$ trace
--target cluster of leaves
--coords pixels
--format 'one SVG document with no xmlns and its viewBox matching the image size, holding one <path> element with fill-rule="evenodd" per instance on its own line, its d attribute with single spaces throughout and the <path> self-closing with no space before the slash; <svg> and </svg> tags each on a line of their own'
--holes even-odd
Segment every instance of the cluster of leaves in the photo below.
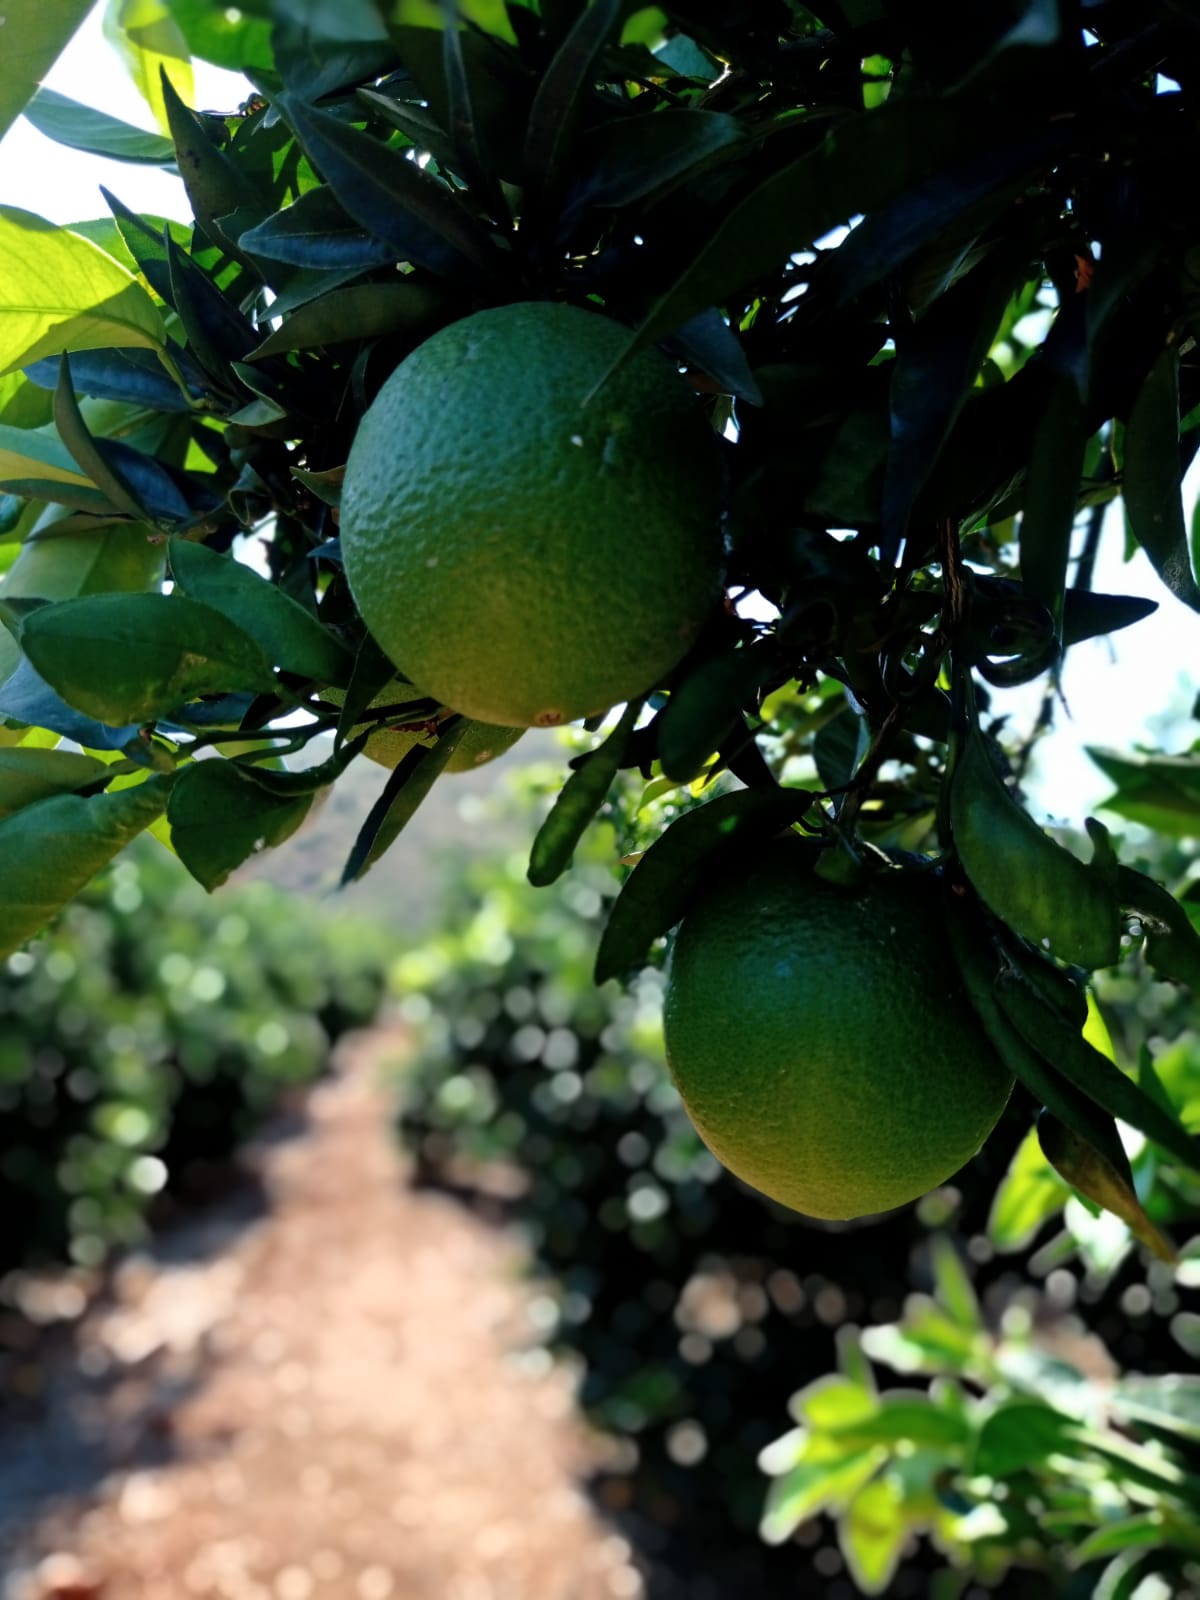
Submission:
<svg viewBox="0 0 1200 1600">
<path fill-rule="evenodd" d="M 33 101 L 39 127 L 74 146 L 177 167 L 196 219 L 182 231 L 109 200 L 110 217 L 59 230 L 21 212 L 0 212 L 0 487 L 7 538 L 23 542 L 0 591 L 14 653 L 0 696 L 9 747 L 0 781 L 0 944 L 13 949 L 130 837 L 161 816 L 185 865 L 210 888 L 254 850 L 285 840 L 391 709 L 368 710 L 395 673 L 365 632 L 342 573 L 336 522 L 341 476 L 362 411 L 405 355 L 437 328 L 486 306 L 526 299 L 588 303 L 630 329 L 626 353 L 658 340 L 706 399 L 728 463 L 728 588 L 768 600 L 774 621 L 719 607 L 685 662 L 574 771 L 534 845 L 531 875 L 544 884 L 562 870 L 621 767 L 680 784 L 728 770 L 746 785 L 667 831 L 630 878 L 600 950 L 600 976 L 636 969 L 653 939 L 682 915 L 715 850 L 798 824 L 827 846 L 820 871 L 863 872 L 881 849 L 940 849 L 952 890 L 947 936 L 987 1032 L 1013 1072 L 1045 1106 L 1043 1146 L 1070 1182 L 1125 1218 L 1141 1214 L 1115 1117 L 1195 1167 L 1196 1146 L 1160 1093 L 1124 1075 L 1082 1039 L 1080 973 L 1114 964 L 1133 918 L 1162 976 L 1200 988 L 1200 939 L 1184 905 L 1118 860 L 1098 823 L 1087 864 L 1032 821 L 984 716 L 992 692 L 1056 671 L 1071 644 L 1142 619 L 1149 603 L 1091 591 L 1104 505 L 1121 496 L 1129 530 L 1176 600 L 1200 610 L 1179 483 L 1200 439 L 1196 223 L 1174 180 L 1196 146 L 1194 24 L 1178 5 L 995 0 L 948 26 L 937 7 L 782 0 L 724 14 L 702 0 L 652 7 L 583 0 L 338 0 L 257 0 L 232 12 L 167 0 L 156 51 L 242 70 L 256 91 L 233 115 L 194 113 L 131 24 L 123 35 L 165 123 L 170 148 L 50 96 Z M 345 874 L 357 877 L 390 845 L 451 756 L 461 723 L 402 760 L 351 851 Z M 812 741 L 820 782 L 783 786 L 764 749 L 775 730 Z M 335 752 L 299 773 L 272 763 L 327 731 Z M 235 556 L 249 534 L 262 538 L 262 574 Z M 436 727 L 447 708 L 416 701 L 403 714 Z"/>
<path fill-rule="evenodd" d="M 289 1086 L 307 1082 L 322 1070 L 331 1044 L 346 1030 L 370 1022 L 383 998 L 384 975 L 372 931 L 302 904 L 283 906 L 281 894 L 266 884 L 241 885 L 214 903 L 156 843 L 146 842 L 86 892 L 31 951 L 12 955 L 0 975 L 0 1204 L 5 1219 L 0 1269 L 67 1258 L 88 1265 L 143 1236 L 148 1208 L 161 1218 L 173 1197 L 201 1192 L 206 1173 L 222 1163 Z"/>
<path fill-rule="evenodd" d="M 1163 1374 L 1197 1351 L 1194 1244 L 1181 1268 L 1138 1259 L 1128 1228 L 1111 1216 L 1101 1224 L 1023 1135 L 1024 1110 L 1011 1106 L 992 1143 L 948 1188 L 849 1237 L 844 1226 L 814 1226 L 769 1204 L 718 1168 L 690 1126 L 663 1064 L 660 1028 L 661 973 L 651 968 L 623 995 L 590 984 L 590 954 L 611 893 L 607 840 L 586 842 L 574 871 L 550 892 L 531 894 L 517 857 L 460 873 L 443 932 L 396 963 L 401 1009 L 417 1029 L 418 1055 L 404 1077 L 401 1128 L 425 1180 L 511 1206 L 527 1237 L 543 1292 L 545 1340 L 582 1362 L 580 1397 L 590 1419 L 621 1443 L 617 1459 L 594 1487 L 608 1511 L 623 1516 L 663 1595 L 727 1594 L 740 1585 L 765 1596 L 825 1591 L 831 1547 L 828 1525 L 803 1519 L 840 1506 L 838 1482 L 815 1479 L 811 1503 L 794 1496 L 764 1526 L 776 1549 L 756 1539 L 765 1490 L 757 1463 L 797 1382 L 832 1368 L 840 1322 L 894 1320 L 911 1285 L 929 1282 L 929 1227 L 954 1228 L 993 1318 L 1016 1299 L 1060 1324 L 1064 1304 L 1027 1287 L 1053 1272 L 1090 1300 L 1088 1316 L 1122 1365 Z M 1032 1548 L 1017 1537 L 973 1544 L 968 1523 L 939 1547 L 907 1548 L 916 1514 L 909 1506 L 895 1595 L 924 1593 L 949 1555 L 985 1577 L 1007 1558 L 1032 1559 L 1044 1572 L 1021 1575 L 1029 1593 L 1057 1593 L 1072 1534 L 1057 1526 Z M 1178 1214 L 1177 1169 L 1150 1166 L 1147 1151 L 1134 1162 L 1145 1206 L 1163 1224 Z M 868 1580 L 881 1569 L 859 1520 L 838 1530 L 854 1574 Z M 996 1367 L 978 1365 L 993 1345 L 979 1331 L 965 1375 L 998 1405 L 1007 1391 Z M 938 1526 L 958 1531 L 965 1506 L 948 1476 Z M 638 795 L 611 815 L 621 838 L 634 823 Z M 1052 1482 L 1063 1485 L 1093 1457 L 1078 1454 Z M 494 1175 L 516 1168 L 525 1181 L 517 1191 Z M 872 1458 L 875 1472 L 905 1469 L 890 1456 Z M 1200 1061 L 1192 1048 L 1188 1070 L 1194 1087 Z M 1050 1370 L 1029 1366 L 1031 1385 Z"/>
<path fill-rule="evenodd" d="M 910 1297 L 901 1322 L 842 1333 L 839 1372 L 820 1378 L 793 1397 L 790 1408 L 798 1426 L 764 1450 L 761 1464 L 774 1477 L 762 1523 L 765 1538 L 781 1541 L 821 1509 L 837 1515 L 841 1547 L 858 1587 L 867 1594 L 886 1590 L 914 1534 L 927 1533 L 955 1563 L 993 1585 L 1003 1580 L 1014 1561 L 1048 1571 L 1057 1594 L 1116 1598 L 1152 1581 L 1146 1592 L 1176 1595 L 1194 1592 L 1200 1573 L 1197 1511 L 1200 1507 L 1200 1380 L 1190 1376 L 1124 1377 L 1096 1373 L 1095 1349 L 1049 1355 L 1031 1341 L 1029 1315 L 1011 1317 L 1001 1337 L 988 1332 L 969 1278 L 949 1241 L 934 1238 L 935 1293 Z M 877 1389 L 869 1359 L 932 1381 L 927 1389 Z"/>
</svg>

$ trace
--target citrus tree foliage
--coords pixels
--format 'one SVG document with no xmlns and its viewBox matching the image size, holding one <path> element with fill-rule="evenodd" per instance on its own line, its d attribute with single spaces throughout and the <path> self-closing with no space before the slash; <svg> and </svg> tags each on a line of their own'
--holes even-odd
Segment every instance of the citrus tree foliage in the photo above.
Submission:
<svg viewBox="0 0 1200 1600">
<path fill-rule="evenodd" d="M 1200 1383 L 1192 1376 L 1088 1376 L 1086 1347 L 1079 1350 L 1079 1362 L 1038 1349 L 1025 1318 L 1002 1338 L 988 1333 L 968 1276 L 947 1239 L 934 1237 L 935 1294 L 911 1296 L 900 1323 L 841 1331 L 840 1371 L 822 1376 L 793 1397 L 790 1406 L 796 1426 L 765 1449 L 760 1462 L 773 1479 L 761 1527 L 769 1542 L 781 1541 L 820 1510 L 836 1515 L 846 1563 L 861 1592 L 886 1590 L 914 1534 L 928 1535 L 954 1562 L 990 1583 L 1001 1581 L 1015 1561 L 1045 1568 L 1055 1581 L 1054 1593 L 1077 1591 L 1105 1595 L 1132 1594 L 1143 1582 L 1170 1593 L 1184 1593 L 1199 1546 L 1195 1519 L 1200 1483 L 1190 1466 L 1197 1436 Z M 870 1361 L 931 1381 L 928 1387 L 878 1389 Z"/>
<path fill-rule="evenodd" d="M 949 945 L 988 1036 L 1042 1108 L 1041 1147 L 1067 1182 L 1118 1214 L 1156 1251 L 1171 1249 L 1142 1212 L 1114 1119 L 1140 1130 L 1170 1163 L 1195 1167 L 1198 1154 L 1147 1057 L 1135 1081 L 1085 1039 L 1083 973 L 1113 966 L 1132 927 L 1163 978 L 1195 987 L 1200 947 L 1187 904 L 1118 859 L 1103 826 L 1089 821 L 1090 860 L 1051 838 L 1024 809 L 991 717 L 1008 687 L 1055 673 L 1072 644 L 1143 620 L 1152 605 L 1090 586 L 1103 506 L 1117 496 L 1171 603 L 1200 609 L 1179 480 L 1199 441 L 1196 224 L 1174 181 L 1195 155 L 1194 23 L 1183 6 L 995 0 L 945 24 L 936 9 L 851 0 L 821 6 L 581 3 L 260 0 L 231 10 L 167 0 L 162 35 L 123 35 L 171 147 L 51 95 L 33 99 L 34 122 L 69 145 L 178 167 L 196 220 L 181 230 L 108 197 L 109 215 L 62 230 L 12 208 L 0 213 L 0 519 L 13 559 L 0 596 L 8 635 L 0 832 L 4 948 L 15 949 L 140 830 L 157 826 L 203 885 L 217 887 L 247 855 L 288 838 L 377 727 L 413 725 L 425 734 L 402 759 L 349 855 L 347 877 L 365 872 L 396 837 L 465 736 L 454 707 L 380 695 L 396 674 L 364 629 L 344 578 L 337 532 L 341 478 L 362 413 L 399 362 L 439 328 L 484 308 L 528 299 L 588 305 L 627 330 L 613 369 L 650 343 L 666 350 L 706 400 L 725 459 L 726 594 L 686 658 L 573 772 L 534 843 L 532 876 L 552 881 L 622 768 L 679 786 L 730 773 L 741 783 L 662 831 L 630 876 L 600 943 L 598 977 L 626 974 L 682 915 L 716 854 L 792 826 L 812 836 L 814 871 L 847 879 L 880 849 L 940 855 Z M 1124 813 L 1195 825 L 1196 758 L 1111 759 Z M 256 93 L 226 115 L 190 110 L 178 64 L 190 53 L 246 73 Z M 816 760 L 812 784 L 781 783 L 777 738 Z M 332 732 L 333 754 L 297 773 L 272 761 Z M 774 622 L 738 614 L 736 597 L 755 590 L 775 607 Z M 266 576 L 230 555 L 246 534 L 261 540 Z"/>
</svg>

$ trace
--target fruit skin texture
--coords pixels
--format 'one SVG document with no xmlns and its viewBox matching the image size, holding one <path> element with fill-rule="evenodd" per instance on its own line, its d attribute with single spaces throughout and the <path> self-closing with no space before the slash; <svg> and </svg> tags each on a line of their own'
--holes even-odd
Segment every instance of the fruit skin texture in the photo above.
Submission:
<svg viewBox="0 0 1200 1600">
<path fill-rule="evenodd" d="M 471 723 L 443 769 L 448 773 L 469 772 L 495 759 L 519 740 L 525 729 Z M 419 733 L 385 726 L 367 740 L 362 753 L 381 766 L 394 769 L 418 741 Z M 429 698 L 409 684 L 396 683 L 385 688 L 372 702 L 372 707 L 400 705 Z M 340 708 L 345 698 L 345 691 L 331 687 L 324 691 L 323 699 Z M 351 730 L 352 736 L 364 730 L 365 722 Z M 397 722 L 403 718 L 403 712 L 397 712 Z"/>
<path fill-rule="evenodd" d="M 675 943 L 664 1001 L 667 1058 L 687 1110 L 705 1143 L 728 1169 L 776 1201 L 815 1218 L 846 1219 L 897 1207 L 943 1182 L 976 1152 L 1004 1109 L 1012 1084 L 961 987 L 946 941 L 938 885 L 925 874 L 888 869 L 854 892 L 811 874 L 808 851 L 784 841 L 769 847 L 738 875 L 725 877 L 687 914 Z"/>
<path fill-rule="evenodd" d="M 390 376 L 361 422 L 346 466 L 340 514 L 341 542 L 350 588 L 372 634 L 406 677 L 445 704 L 477 720 L 511 726 L 552 726 L 601 711 L 650 689 L 678 664 L 721 594 L 721 448 L 694 394 L 659 351 L 644 350 L 583 403 L 629 340 L 629 330 L 602 315 L 555 303 L 530 302 L 481 311 L 441 330 L 416 349 Z"/>
</svg>

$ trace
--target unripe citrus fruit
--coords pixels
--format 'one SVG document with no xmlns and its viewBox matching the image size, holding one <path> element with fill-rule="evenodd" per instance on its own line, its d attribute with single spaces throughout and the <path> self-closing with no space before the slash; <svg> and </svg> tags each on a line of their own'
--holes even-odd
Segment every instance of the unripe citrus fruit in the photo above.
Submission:
<svg viewBox="0 0 1200 1600">
<path fill-rule="evenodd" d="M 858 890 L 847 890 L 813 874 L 807 850 L 783 840 L 765 850 L 739 875 L 724 876 L 684 918 L 673 953 L 664 1003 L 668 1062 L 686 1107 L 705 1143 L 731 1171 L 773 1199 L 810 1216 L 840 1220 L 889 1209 L 918 1197 L 947 1179 L 976 1152 L 1007 1104 L 1011 1084 L 960 984 L 946 939 L 937 883 L 922 873 L 886 869 Z"/>
<path fill-rule="evenodd" d="M 396 706 L 395 725 L 383 724 L 367 741 L 362 753 L 380 765 L 393 770 L 423 737 L 425 721 L 432 721 L 439 713 L 433 713 L 418 726 L 405 727 L 406 717 L 403 706 L 429 698 L 411 685 L 397 682 L 386 687 L 371 701 L 371 709 Z M 448 773 L 466 772 L 493 760 L 515 744 L 525 729 L 470 722 L 443 770 Z M 331 687 L 323 692 L 324 700 L 340 708 L 345 700 L 345 691 Z M 364 721 L 351 729 L 351 737 L 361 733 L 367 725 Z"/>
<path fill-rule="evenodd" d="M 591 714 L 648 691 L 679 662 L 720 594 L 720 464 L 718 442 L 696 398 L 668 361 L 655 350 L 642 351 L 592 393 L 628 343 L 630 331 L 602 315 L 559 304 L 522 303 L 479 312 L 442 329 L 414 351 L 388 379 L 361 422 L 345 470 L 340 517 L 342 549 L 351 590 L 372 635 L 407 678 L 444 704 L 481 721 L 513 726 L 552 726 Z"/>
</svg>

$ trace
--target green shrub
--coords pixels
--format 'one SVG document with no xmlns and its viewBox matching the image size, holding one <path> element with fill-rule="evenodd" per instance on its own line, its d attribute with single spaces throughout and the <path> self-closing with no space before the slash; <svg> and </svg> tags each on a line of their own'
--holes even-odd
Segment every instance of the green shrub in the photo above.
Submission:
<svg viewBox="0 0 1200 1600">
<path fill-rule="evenodd" d="M 198 1184 L 208 1164 L 224 1159 L 289 1086 L 308 1081 L 321 1070 L 333 1039 L 374 1017 L 383 992 L 383 952 L 372 932 L 259 882 L 231 888 L 211 899 L 156 843 L 128 853 L 27 950 L 11 955 L 0 971 L 0 1215 L 0 1267 L 66 1258 L 92 1265 L 112 1247 L 141 1237 L 148 1208 Z"/>
<path fill-rule="evenodd" d="M 846 1329 L 839 1343 L 839 1370 L 821 1376 L 790 1400 L 795 1427 L 764 1450 L 760 1463 L 773 1479 L 763 1515 L 762 1535 L 775 1544 L 787 1540 L 822 1511 L 835 1516 L 846 1565 L 862 1593 L 884 1593 L 919 1536 L 928 1536 L 964 1587 L 969 1573 L 992 1587 L 1008 1578 L 1014 1565 L 1035 1569 L 1060 1596 L 1195 1595 L 1200 1584 L 1200 1457 L 1200 1377 L 1118 1375 L 1096 1341 L 1064 1326 L 1050 1348 L 1038 1340 L 1029 1309 L 1013 1304 L 997 1330 L 988 1329 L 962 1261 L 946 1238 L 933 1239 L 934 1294 L 910 1296 L 902 1321 L 865 1330 Z M 921 1386 L 878 1390 L 871 1360 L 920 1382 Z"/>
</svg>

